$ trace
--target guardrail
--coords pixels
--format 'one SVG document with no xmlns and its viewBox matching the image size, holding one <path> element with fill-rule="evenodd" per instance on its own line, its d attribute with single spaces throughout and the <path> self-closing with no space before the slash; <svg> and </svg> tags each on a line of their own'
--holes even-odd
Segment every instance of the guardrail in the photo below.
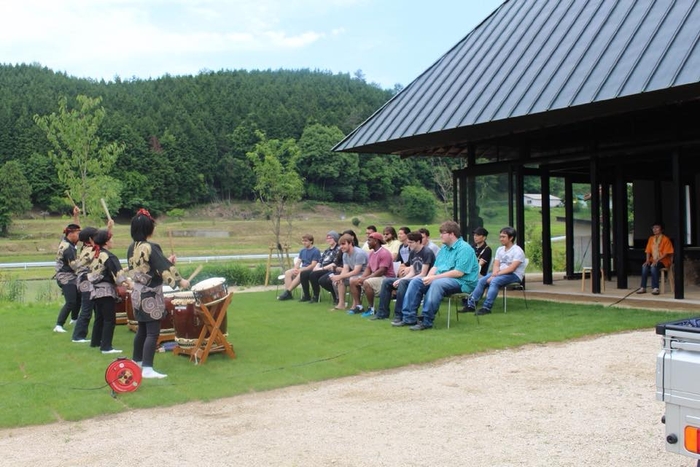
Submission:
<svg viewBox="0 0 700 467">
<path fill-rule="evenodd" d="M 233 255 L 211 256 L 201 256 L 181 257 L 177 258 L 177 264 L 194 263 L 206 263 L 216 261 L 225 261 L 251 259 L 268 259 L 268 254 L 249 254 L 245 255 Z M 38 267 L 54 267 L 56 263 L 53 261 L 46 261 L 42 262 L 27 262 L 5 263 L 0 263 L 0 269 L 26 269 Z M 295 258 L 299 254 L 290 254 L 290 258 Z M 120 260 L 121 264 L 126 264 L 126 260 Z"/>
</svg>

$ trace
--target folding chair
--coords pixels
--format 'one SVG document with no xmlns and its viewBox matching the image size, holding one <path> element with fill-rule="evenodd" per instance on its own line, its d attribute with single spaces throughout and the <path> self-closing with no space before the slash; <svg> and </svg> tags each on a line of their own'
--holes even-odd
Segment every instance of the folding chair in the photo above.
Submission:
<svg viewBox="0 0 700 467">
<path fill-rule="evenodd" d="M 525 287 L 525 277 L 523 274 L 523 278 L 524 279 L 507 284 L 502 287 L 503 293 L 503 305 L 504 313 L 508 312 L 507 311 L 507 291 L 509 287 L 512 290 L 522 290 L 526 308 L 527 310 L 527 301 Z M 524 263 L 525 267 L 524 270 L 526 270 L 529 263 L 529 259 L 525 257 Z"/>
</svg>

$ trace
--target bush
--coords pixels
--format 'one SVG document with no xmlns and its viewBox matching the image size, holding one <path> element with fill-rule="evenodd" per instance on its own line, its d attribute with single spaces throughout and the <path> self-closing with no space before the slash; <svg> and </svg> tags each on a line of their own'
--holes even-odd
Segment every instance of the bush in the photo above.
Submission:
<svg viewBox="0 0 700 467">
<path fill-rule="evenodd" d="M 434 194 L 428 190 L 422 187 L 408 186 L 402 189 L 401 196 L 402 213 L 406 218 L 426 224 L 432 222 L 436 214 L 436 200 Z"/>
<path fill-rule="evenodd" d="M 24 302 L 27 290 L 27 286 L 25 282 L 20 280 L 14 276 L 10 276 L 6 277 L 0 277 L 0 299 L 15 302 Z"/>
<path fill-rule="evenodd" d="M 358 227 L 360 224 L 361 220 L 359 218 L 355 217 L 353 217 L 351 221 L 353 226 Z"/>
<path fill-rule="evenodd" d="M 221 262 L 219 263 L 209 263 L 204 266 L 202 272 L 194 279 L 195 283 L 214 277 L 223 277 L 228 285 L 234 286 L 249 286 L 264 285 L 266 268 L 264 264 L 260 264 L 252 266 L 235 262 Z M 184 277 L 188 277 L 191 272 L 187 269 L 195 270 L 193 266 L 192 268 L 182 268 L 181 273 Z M 271 276 L 277 277 L 276 273 L 271 272 Z"/>
<path fill-rule="evenodd" d="M 185 210 L 180 208 L 174 208 L 174 209 L 167 211 L 166 215 L 169 217 L 176 218 L 174 219 L 181 220 L 185 215 Z"/>
</svg>

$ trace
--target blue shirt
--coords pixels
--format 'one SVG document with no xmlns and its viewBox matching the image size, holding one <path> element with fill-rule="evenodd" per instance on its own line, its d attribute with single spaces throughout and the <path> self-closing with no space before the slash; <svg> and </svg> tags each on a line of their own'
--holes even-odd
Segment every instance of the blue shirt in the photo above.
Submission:
<svg viewBox="0 0 700 467">
<path fill-rule="evenodd" d="M 306 267 L 310 265 L 314 261 L 320 261 L 321 257 L 321 254 L 317 247 L 314 246 L 310 248 L 305 248 L 300 251 L 299 256 L 301 263 L 300 267 Z"/>
<path fill-rule="evenodd" d="M 451 246 L 443 245 L 438 254 L 435 261 L 436 273 L 439 274 L 453 270 L 458 270 L 464 273 L 461 277 L 455 278 L 460 282 L 461 291 L 465 293 L 470 293 L 476 286 L 479 275 L 479 264 L 473 248 L 460 237 Z"/>
</svg>

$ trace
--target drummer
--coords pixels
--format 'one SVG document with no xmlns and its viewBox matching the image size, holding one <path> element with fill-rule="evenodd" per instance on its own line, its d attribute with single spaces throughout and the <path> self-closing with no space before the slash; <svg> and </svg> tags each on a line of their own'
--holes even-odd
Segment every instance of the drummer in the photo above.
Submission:
<svg viewBox="0 0 700 467">
<path fill-rule="evenodd" d="M 55 270 L 56 272 L 55 277 L 64 297 L 64 304 L 58 315 L 56 323 L 53 329 L 54 332 L 63 333 L 67 332 L 63 327 L 70 314 L 71 320 L 71 324 L 77 320 L 80 310 L 80 303 L 78 295 L 76 269 L 78 268 L 77 260 L 77 252 L 76 245 L 78 241 L 81 228 L 79 224 L 79 208 L 74 205 L 73 212 L 73 223 L 67 225 L 63 232 L 64 236 L 59 245 L 57 250 Z"/>
<path fill-rule="evenodd" d="M 93 235 L 93 255 L 87 279 L 93 284 L 90 297 L 93 302 L 95 315 L 90 343 L 91 347 L 99 347 L 103 354 L 117 354 L 123 351 L 112 346 L 116 319 L 116 299 L 118 298 L 117 285 L 121 285 L 126 280 L 126 276 L 122 274 L 122 268 L 119 260 L 110 250 L 112 246 L 112 233 L 104 228 Z"/>
<path fill-rule="evenodd" d="M 175 266 L 176 258 L 174 254 L 166 258 L 160 246 L 149 240 L 154 232 L 156 222 L 148 211 L 142 207 L 131 220 L 131 235 L 133 242 L 128 248 L 127 253 L 129 276 L 134 281 L 130 284 L 132 301 L 135 317 L 138 322 L 138 328 L 134 339 L 133 360 L 142 367 L 142 378 L 164 378 L 168 376 L 154 370 L 153 366 L 157 342 L 160 332 L 160 320 L 167 314 L 163 293 L 163 283 L 173 288 L 179 283 L 180 288 L 189 289 L 189 281 L 181 277 Z"/>
<path fill-rule="evenodd" d="M 89 266 L 94 255 L 93 244 L 93 237 L 99 230 L 94 227 L 85 227 L 80 231 L 79 240 L 82 244 L 78 257 L 78 263 L 80 266 L 76 273 L 78 278 L 78 291 L 80 295 L 81 305 L 81 310 L 73 331 L 72 338 L 72 343 L 86 343 L 91 341 L 87 339 L 88 330 L 94 308 L 94 303 L 91 298 L 91 293 L 93 289 L 91 282 L 88 279 Z M 107 230 L 111 236 L 113 228 L 114 221 L 110 218 L 107 224 Z"/>
</svg>

